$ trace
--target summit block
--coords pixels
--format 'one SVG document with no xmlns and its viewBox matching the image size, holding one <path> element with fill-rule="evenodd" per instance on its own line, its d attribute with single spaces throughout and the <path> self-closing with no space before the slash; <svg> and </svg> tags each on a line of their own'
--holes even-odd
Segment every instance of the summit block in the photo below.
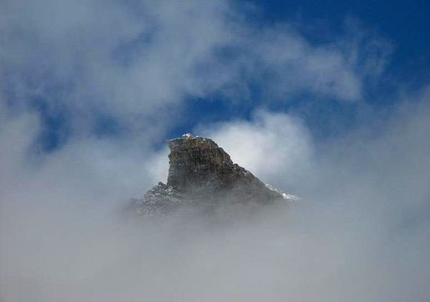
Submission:
<svg viewBox="0 0 430 302">
<path fill-rule="evenodd" d="M 233 162 L 228 154 L 212 140 L 208 138 L 196 137 L 190 134 L 184 134 L 182 137 L 166 141 L 170 150 L 169 159 L 169 170 L 167 184 L 160 183 L 147 192 L 142 199 L 135 201 L 135 208 L 138 214 L 143 215 L 162 213 L 168 213 L 183 208 L 201 211 L 211 211 L 222 205 L 272 204 L 278 201 L 285 201 L 287 195 L 263 183 L 249 171 Z"/>
</svg>

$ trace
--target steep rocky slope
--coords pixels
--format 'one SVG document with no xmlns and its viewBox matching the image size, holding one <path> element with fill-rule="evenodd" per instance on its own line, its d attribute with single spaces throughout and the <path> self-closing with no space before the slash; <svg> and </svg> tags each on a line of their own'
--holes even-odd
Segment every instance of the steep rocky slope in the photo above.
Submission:
<svg viewBox="0 0 430 302">
<path fill-rule="evenodd" d="M 231 208 L 265 205 L 280 203 L 288 204 L 289 199 L 293 199 L 293 196 L 285 194 L 262 182 L 250 172 L 232 161 L 229 155 L 211 139 L 200 137 L 195 137 L 190 134 L 186 134 L 179 138 L 173 139 L 167 142 L 170 149 L 169 160 L 170 165 L 167 184 L 160 182 L 146 193 L 143 198 L 134 200 L 134 209 L 140 215 L 152 215 L 158 213 L 171 213 L 181 209 L 209 212 L 214 211 L 224 206 Z"/>
</svg>

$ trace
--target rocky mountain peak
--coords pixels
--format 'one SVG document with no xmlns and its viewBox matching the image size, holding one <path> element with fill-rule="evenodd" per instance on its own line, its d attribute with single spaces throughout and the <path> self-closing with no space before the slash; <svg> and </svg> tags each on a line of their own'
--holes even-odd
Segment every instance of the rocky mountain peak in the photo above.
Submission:
<svg viewBox="0 0 430 302">
<path fill-rule="evenodd" d="M 234 173 L 234 165 L 229 155 L 212 140 L 200 137 L 195 137 L 190 134 L 186 134 L 179 138 L 170 140 L 167 142 L 170 149 L 169 160 L 170 165 L 167 185 L 175 188 L 180 191 L 189 191 L 196 187 L 209 186 L 220 189 L 228 187 L 231 181 L 231 177 Z"/>
<path fill-rule="evenodd" d="M 142 199 L 135 200 L 135 209 L 139 214 L 144 215 L 158 213 L 167 213 L 182 208 L 207 211 L 222 205 L 271 204 L 280 201 L 285 202 L 288 196 L 270 186 L 264 184 L 249 171 L 233 163 L 229 155 L 211 139 L 195 136 L 189 133 L 177 138 L 166 141 L 170 150 L 169 159 L 169 171 L 167 184 L 160 183 L 147 192 Z"/>
</svg>

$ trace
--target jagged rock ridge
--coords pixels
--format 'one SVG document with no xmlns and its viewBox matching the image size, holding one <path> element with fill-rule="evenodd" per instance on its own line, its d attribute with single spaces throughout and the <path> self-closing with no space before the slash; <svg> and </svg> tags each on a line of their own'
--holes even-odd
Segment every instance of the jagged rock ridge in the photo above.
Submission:
<svg viewBox="0 0 430 302">
<path fill-rule="evenodd" d="M 143 199 L 135 200 L 134 207 L 137 213 L 141 215 L 149 215 L 157 213 L 169 213 L 181 208 L 209 211 L 215 209 L 221 205 L 272 204 L 278 201 L 284 202 L 291 197 L 263 183 L 249 171 L 232 162 L 230 156 L 211 139 L 200 137 L 195 137 L 190 134 L 186 134 L 181 137 L 167 141 L 170 150 L 169 159 L 170 164 L 167 184 L 160 182 L 145 194 Z"/>
</svg>

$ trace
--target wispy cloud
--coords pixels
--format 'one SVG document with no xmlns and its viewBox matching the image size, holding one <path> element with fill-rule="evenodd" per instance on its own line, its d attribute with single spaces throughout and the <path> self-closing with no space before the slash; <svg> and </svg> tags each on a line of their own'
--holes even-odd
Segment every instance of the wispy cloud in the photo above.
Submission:
<svg viewBox="0 0 430 302">
<path fill-rule="evenodd" d="M 409 98 L 383 121 L 377 121 L 376 115 L 346 136 L 330 141 L 314 141 L 306 123 L 296 116 L 257 109 L 252 119 L 212 124 L 202 123 L 195 130 L 213 137 L 238 162 L 266 181 L 302 196 L 304 201 L 287 212 L 265 213 L 252 224 L 243 223 L 207 230 L 201 221 L 169 222 L 155 227 L 124 225 L 117 215 L 122 199 L 143 194 L 159 177 L 167 163 L 165 150 L 154 150 L 153 142 L 165 136 L 166 129 L 177 122 L 175 112 L 190 97 L 209 98 L 216 93 L 247 103 L 253 86 L 258 84 L 263 96 L 260 104 L 291 101 L 299 94 L 350 102 L 363 99 L 369 82 L 380 80 L 391 49 L 387 42 L 352 22 L 344 34 L 335 36 L 330 42 L 317 43 L 290 24 L 255 26 L 238 8 L 227 1 L 142 1 L 102 2 L 97 1 L 43 1 L 1 1 L 0 9 L 0 299 L 7 301 L 109 301 L 145 299 L 150 300 L 225 300 L 358 301 L 425 301 L 429 295 L 426 284 L 430 270 L 426 260 L 429 249 L 428 214 L 429 94 L 426 90 Z M 34 145 L 44 128 L 41 102 L 48 114 L 63 114 L 71 129 L 65 144 L 55 152 L 43 153 Z M 120 135 L 103 137 L 96 133 L 99 116 L 118 123 Z"/>
<path fill-rule="evenodd" d="M 284 24 L 256 28 L 238 9 L 227 1 L 211 1 L 203 3 L 190 0 L 179 3 L 172 1 L 130 1 L 103 3 L 97 0 L 74 2 L 64 0 L 55 2 L 41 1 L 2 2 L 1 82 L 6 101 L 16 106 L 27 108 L 35 99 L 67 112 L 76 131 L 91 130 L 95 113 L 102 113 L 141 131 L 148 125 L 144 122 L 155 116 L 163 116 L 190 96 L 205 98 L 217 93 L 224 93 L 228 96 L 245 96 L 252 85 L 258 85 L 268 98 L 287 99 L 297 93 L 304 92 L 317 96 L 352 101 L 361 99 L 367 75 L 380 75 L 386 56 L 386 43 L 379 38 L 372 38 L 358 25 L 346 35 L 328 43 L 313 44 L 291 26 Z"/>
</svg>

